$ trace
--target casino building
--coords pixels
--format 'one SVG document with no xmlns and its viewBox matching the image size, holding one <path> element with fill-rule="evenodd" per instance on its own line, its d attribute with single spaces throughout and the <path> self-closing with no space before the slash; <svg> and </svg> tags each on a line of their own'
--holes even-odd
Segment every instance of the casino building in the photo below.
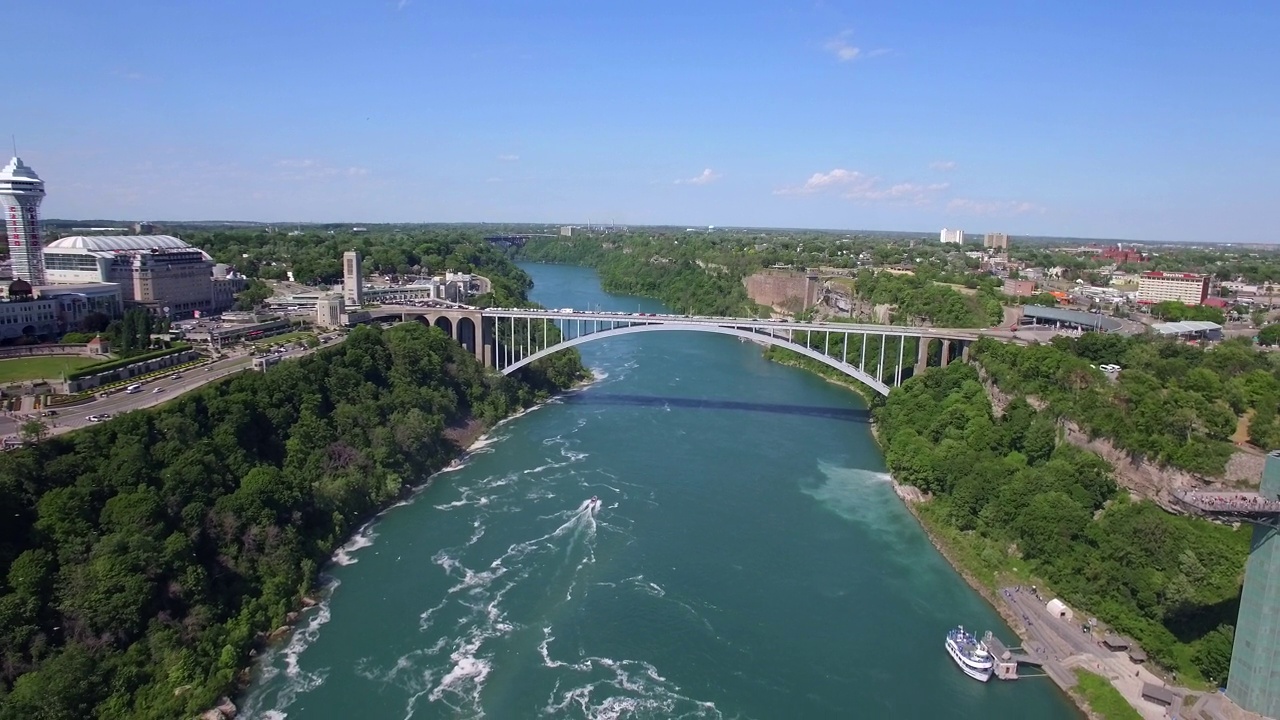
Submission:
<svg viewBox="0 0 1280 720">
<path fill-rule="evenodd" d="M 45 278 L 49 285 L 80 285 L 110 282 L 119 286 L 123 303 L 127 307 L 143 307 L 157 315 L 180 318 L 217 313 L 230 307 L 234 301 L 234 294 L 243 288 L 246 279 L 233 274 L 226 265 L 215 265 L 208 254 L 176 237 L 165 235 L 141 235 L 137 236 L 74 236 L 58 239 L 45 246 L 43 255 Z"/>
</svg>

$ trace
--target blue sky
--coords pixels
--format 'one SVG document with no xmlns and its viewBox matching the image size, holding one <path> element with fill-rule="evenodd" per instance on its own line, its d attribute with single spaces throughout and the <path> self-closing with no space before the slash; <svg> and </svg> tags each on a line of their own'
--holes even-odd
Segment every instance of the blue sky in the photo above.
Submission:
<svg viewBox="0 0 1280 720">
<path fill-rule="evenodd" d="M 423 0 L 204 2 L 74 0 L 13 4 L 5 9 L 7 72 L 0 133 L 16 135 L 21 156 L 47 181 L 44 217 L 378 222 L 511 221 L 932 230 L 945 226 L 964 230 L 1151 240 L 1277 242 L 1276 207 L 1280 191 L 1280 2 L 966 0 L 755 2 Z"/>
</svg>

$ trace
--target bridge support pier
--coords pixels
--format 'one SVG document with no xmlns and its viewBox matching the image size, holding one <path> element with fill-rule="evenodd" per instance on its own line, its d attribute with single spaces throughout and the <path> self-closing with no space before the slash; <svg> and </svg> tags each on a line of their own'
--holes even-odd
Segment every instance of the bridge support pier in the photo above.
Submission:
<svg viewBox="0 0 1280 720">
<path fill-rule="evenodd" d="M 971 343 L 967 341 L 960 341 L 961 347 L 961 360 L 967 363 L 970 358 Z"/>
<path fill-rule="evenodd" d="M 940 366 L 944 368 L 948 366 L 950 359 L 950 354 L 951 340 L 947 339 L 943 339 L 941 342 L 941 361 Z"/>
<path fill-rule="evenodd" d="M 928 338 L 922 337 L 917 338 L 918 351 L 917 352 L 917 359 L 913 373 L 916 376 L 923 374 L 927 368 L 929 344 Z"/>
</svg>

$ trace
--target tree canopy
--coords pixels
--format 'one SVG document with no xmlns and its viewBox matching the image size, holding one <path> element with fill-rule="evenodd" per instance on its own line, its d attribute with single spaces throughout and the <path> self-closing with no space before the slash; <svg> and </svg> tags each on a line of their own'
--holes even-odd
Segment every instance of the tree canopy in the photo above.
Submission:
<svg viewBox="0 0 1280 720">
<path fill-rule="evenodd" d="M 1088 610 L 1138 641 L 1157 662 L 1190 675 L 1225 683 L 1231 636 L 1250 537 L 1248 528 L 1237 530 L 1196 519 L 1174 516 L 1148 501 L 1134 502 L 1118 491 L 1106 461 L 1091 453 L 1057 441 L 1054 420 L 1018 397 L 997 418 L 974 367 L 960 363 L 928 371 L 892 392 L 875 416 L 888 464 L 896 479 L 934 494 L 932 515 L 953 528 L 988 540 L 987 546 L 1028 566 L 1050 583 L 1067 602 Z"/>
<path fill-rule="evenodd" d="M 191 393 L 157 411 L 135 411 L 108 422 L 0 455 L 0 618 L 0 718 L 173 718 L 193 715 L 231 687 L 262 632 L 281 624 L 302 595 L 315 587 L 319 568 L 359 524 L 451 459 L 469 422 L 490 423 L 583 376 L 574 353 L 561 354 L 556 366 L 531 366 L 525 380 L 493 374 L 441 331 L 410 322 L 388 329 L 357 327 L 344 343 L 263 373 L 252 373 Z"/>
</svg>

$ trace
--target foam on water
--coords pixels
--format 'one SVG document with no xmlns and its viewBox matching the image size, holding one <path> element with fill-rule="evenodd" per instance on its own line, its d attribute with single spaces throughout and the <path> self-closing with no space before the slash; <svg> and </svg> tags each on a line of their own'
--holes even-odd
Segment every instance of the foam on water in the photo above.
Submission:
<svg viewBox="0 0 1280 720">
<path fill-rule="evenodd" d="M 373 520 L 360 528 L 354 536 L 346 543 L 336 550 L 331 559 L 337 565 L 348 566 L 359 561 L 351 555 L 359 550 L 373 545 L 377 537 L 377 533 L 372 530 Z"/>
<path fill-rule="evenodd" d="M 265 719 L 272 717 L 282 718 L 286 716 L 285 710 L 293 703 L 297 696 L 311 691 L 322 685 L 328 674 L 330 668 L 321 668 L 311 673 L 300 668 L 299 658 L 319 636 L 321 628 L 331 620 L 330 598 L 341 582 L 335 578 L 329 578 L 324 588 L 325 598 L 306 615 L 306 624 L 294 630 L 283 648 L 271 648 L 259 660 L 260 675 L 259 689 L 268 687 L 268 681 L 280 675 L 279 661 L 283 662 L 283 684 L 275 693 L 275 698 L 271 708 L 258 708 L 268 702 L 264 690 L 246 697 L 242 711 L 247 718 L 261 717 Z"/>
<path fill-rule="evenodd" d="M 605 657 L 586 657 L 577 662 L 566 662 L 552 658 L 549 645 L 555 639 L 549 627 L 543 627 L 543 641 L 537 646 L 545 668 L 568 670 L 583 676 L 583 684 L 568 690 L 561 690 L 562 681 L 558 680 L 541 712 L 544 717 L 560 718 L 576 711 L 589 720 L 614 720 L 637 717 L 670 718 L 723 718 L 715 703 L 693 699 L 681 693 L 679 688 L 660 674 L 651 663 L 634 660 L 617 660 Z"/>
</svg>

